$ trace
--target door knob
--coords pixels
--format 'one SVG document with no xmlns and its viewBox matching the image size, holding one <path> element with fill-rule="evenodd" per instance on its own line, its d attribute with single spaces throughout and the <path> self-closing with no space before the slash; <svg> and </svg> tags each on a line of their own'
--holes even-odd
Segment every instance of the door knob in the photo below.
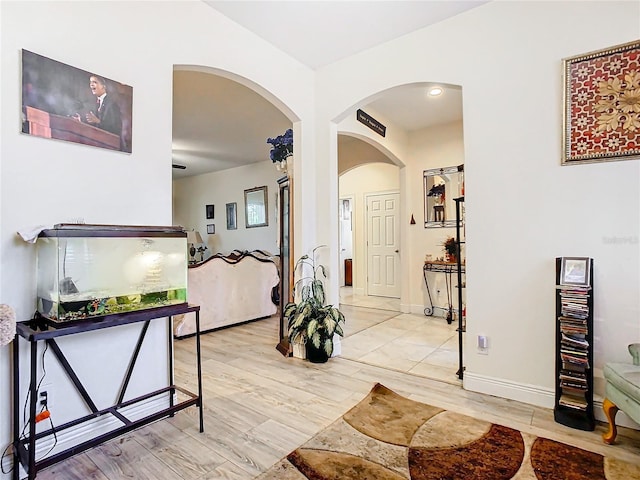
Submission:
<svg viewBox="0 0 640 480">
<path fill-rule="evenodd" d="M 395 253 L 399 253 L 399 249 L 398 251 L 396 248 Z"/>
</svg>

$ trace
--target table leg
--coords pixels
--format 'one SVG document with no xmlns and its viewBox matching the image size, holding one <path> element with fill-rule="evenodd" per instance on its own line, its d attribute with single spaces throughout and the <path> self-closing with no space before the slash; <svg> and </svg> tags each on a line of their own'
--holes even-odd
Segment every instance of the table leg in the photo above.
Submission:
<svg viewBox="0 0 640 480">
<path fill-rule="evenodd" d="M 171 315 L 168 319 L 168 340 L 169 362 L 169 385 L 172 386 L 174 385 L 174 360 L 173 337 L 173 318 Z M 170 394 L 169 403 L 171 408 L 174 406 L 174 400 L 175 390 L 173 389 L 169 392 Z M 172 412 L 171 417 L 175 416 Z"/>
<path fill-rule="evenodd" d="M 200 433 L 204 432 L 203 407 L 203 400 L 202 377 L 201 355 L 200 332 L 200 320 L 199 316 L 200 312 L 196 310 L 195 314 L 196 318 L 196 332 L 197 366 L 198 385 L 199 407 L 200 429 Z"/>
<path fill-rule="evenodd" d="M 20 434 L 19 421 L 19 386 L 20 382 L 19 373 L 19 337 L 16 333 L 12 347 L 13 353 L 13 436 L 14 440 L 13 463 L 13 471 L 12 480 L 19 480 L 20 461 L 17 448 Z"/>
<path fill-rule="evenodd" d="M 38 342 L 31 342 L 30 379 L 29 396 L 30 394 L 29 419 L 29 436 L 28 459 L 28 479 L 32 480 L 36 478 L 36 461 L 35 457 L 36 453 L 36 424 L 35 419 L 36 415 L 37 395 L 38 395 L 37 388 L 36 372 L 37 368 L 37 352 Z"/>
</svg>

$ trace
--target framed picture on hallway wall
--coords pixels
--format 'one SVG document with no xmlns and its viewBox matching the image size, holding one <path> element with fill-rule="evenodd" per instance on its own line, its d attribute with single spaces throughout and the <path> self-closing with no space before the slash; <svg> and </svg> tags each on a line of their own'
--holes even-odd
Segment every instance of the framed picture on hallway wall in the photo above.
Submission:
<svg viewBox="0 0 640 480">
<path fill-rule="evenodd" d="M 237 229 L 237 202 L 231 203 L 226 203 L 226 226 L 227 230 L 233 230 Z"/>
<path fill-rule="evenodd" d="M 564 85 L 564 107 L 562 165 L 633 159 L 640 159 L 640 84 L 640 40 L 564 59 L 563 63 Z"/>
<path fill-rule="evenodd" d="M 22 133 L 40 137 L 60 140 L 130 153 L 132 152 L 132 104 L 133 92 L 131 87 L 102 76 L 94 72 L 88 72 L 26 50 L 22 50 Z"/>
</svg>

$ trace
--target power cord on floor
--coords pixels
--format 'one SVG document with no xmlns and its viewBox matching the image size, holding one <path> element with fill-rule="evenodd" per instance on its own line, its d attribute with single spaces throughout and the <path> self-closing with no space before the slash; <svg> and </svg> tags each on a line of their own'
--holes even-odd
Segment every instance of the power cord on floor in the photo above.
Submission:
<svg viewBox="0 0 640 480">
<path fill-rule="evenodd" d="M 50 415 L 48 415 L 44 418 L 48 418 L 51 428 L 52 433 L 54 438 L 54 442 L 50 449 L 38 459 L 36 461 L 42 460 L 42 459 L 47 457 L 53 450 L 57 445 L 57 440 L 58 442 L 55 426 Z M 42 409 L 48 413 L 48 410 Z"/>
<path fill-rule="evenodd" d="M 4 460 L 7 455 L 8 455 L 9 451 L 9 450 L 13 445 L 13 443 L 9 443 L 3 451 L 2 455 L 0 458 L 0 470 L 3 474 L 7 474 L 12 472 L 15 467 L 16 466 L 12 464 L 11 468 L 9 470 L 5 471 L 4 466 Z"/>
</svg>

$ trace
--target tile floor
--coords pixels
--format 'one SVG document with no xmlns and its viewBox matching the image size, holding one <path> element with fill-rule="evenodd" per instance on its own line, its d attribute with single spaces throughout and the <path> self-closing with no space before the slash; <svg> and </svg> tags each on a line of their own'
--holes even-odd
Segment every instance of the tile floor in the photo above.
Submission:
<svg viewBox="0 0 640 480">
<path fill-rule="evenodd" d="M 382 310 L 387 310 L 396 312 L 400 312 L 400 299 L 396 298 L 361 295 L 355 294 L 352 287 L 340 287 L 340 303 L 352 306 L 367 307 Z"/>
<path fill-rule="evenodd" d="M 459 363 L 457 324 L 449 324 L 441 317 L 428 317 L 423 315 L 405 314 L 399 311 L 399 299 L 358 295 L 354 295 L 351 287 L 342 287 L 340 294 L 340 308 L 347 319 L 345 326 L 345 336 L 342 342 L 342 358 L 371 365 L 457 384 L 462 384 L 457 375 Z"/>
</svg>

